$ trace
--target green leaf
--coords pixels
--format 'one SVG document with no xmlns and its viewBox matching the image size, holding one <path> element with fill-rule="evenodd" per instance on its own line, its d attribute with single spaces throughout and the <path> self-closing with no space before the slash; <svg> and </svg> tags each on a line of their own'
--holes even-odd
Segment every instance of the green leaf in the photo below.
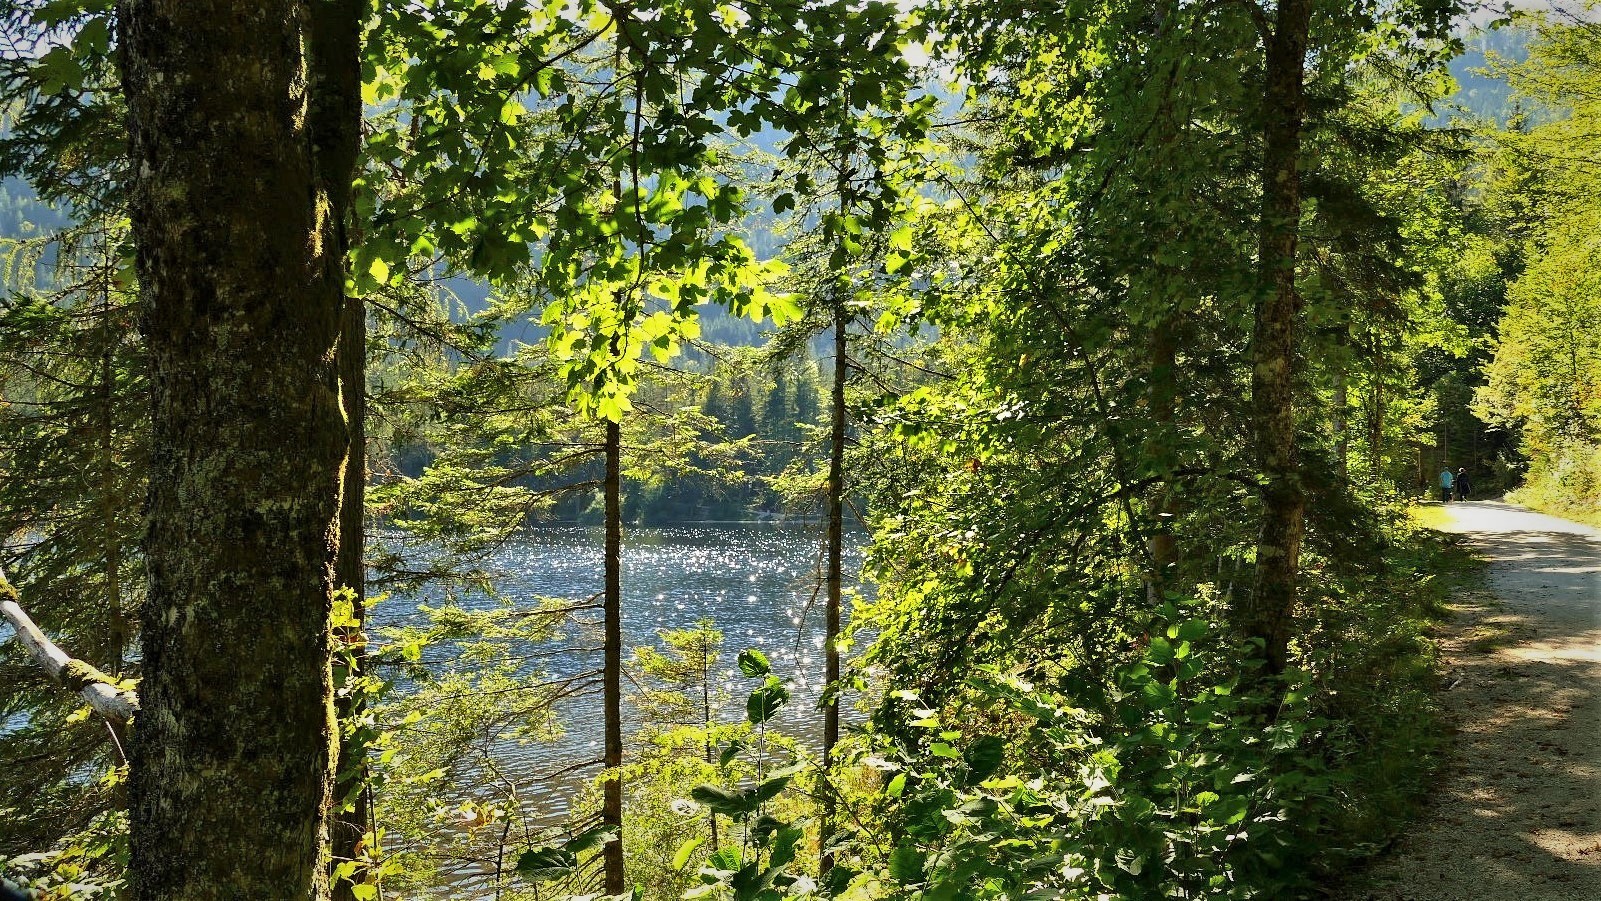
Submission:
<svg viewBox="0 0 1601 901">
<path fill-rule="evenodd" d="M 894 230 L 888 237 L 888 246 L 891 251 L 899 252 L 903 256 L 910 254 L 913 246 L 913 230 L 911 226 L 907 225 Z"/>
<path fill-rule="evenodd" d="M 786 294 L 770 295 L 767 306 L 767 315 L 775 325 L 782 326 L 787 323 L 799 319 L 804 313 L 794 295 Z"/>
<path fill-rule="evenodd" d="M 769 875 L 775 874 L 792 863 L 796 859 L 798 846 L 805 833 L 800 827 L 786 826 L 778 831 L 769 860 Z"/>
<path fill-rule="evenodd" d="M 595 826 L 572 838 L 563 845 L 564 850 L 575 855 L 598 849 L 616 838 L 618 833 L 616 827 L 604 826 Z"/>
<path fill-rule="evenodd" d="M 767 778 L 751 788 L 740 790 L 732 790 L 710 784 L 701 784 L 690 791 L 691 798 L 717 813 L 736 818 L 742 818 L 756 812 L 762 805 L 771 800 L 783 791 L 802 768 L 797 766 L 775 771 Z"/>
<path fill-rule="evenodd" d="M 1174 651 L 1168 640 L 1160 636 L 1152 636 L 1146 655 L 1147 659 L 1156 665 L 1163 665 L 1171 661 L 1174 657 Z"/>
<path fill-rule="evenodd" d="M 526 880 L 537 882 L 546 882 L 564 878 L 569 875 L 579 866 L 579 855 L 598 849 L 618 835 L 614 827 L 595 826 L 571 838 L 559 845 L 548 845 L 530 849 L 519 856 L 516 866 L 517 873 Z"/>
<path fill-rule="evenodd" d="M 757 807 L 773 799 L 786 788 L 799 768 L 798 767 L 777 772 L 772 776 L 760 783 L 750 793 Z"/>
<path fill-rule="evenodd" d="M 923 877 L 925 858 L 925 854 L 909 841 L 905 840 L 895 848 L 891 855 L 889 863 L 889 872 L 892 877 L 903 883 L 915 883 L 921 881 Z"/>
<path fill-rule="evenodd" d="M 885 788 L 884 793 L 887 797 L 896 798 L 900 797 L 904 791 L 907 780 L 905 773 L 899 773 L 891 779 Z"/>
<path fill-rule="evenodd" d="M 528 881 L 541 882 L 552 881 L 569 875 L 577 865 L 576 857 L 558 847 L 544 847 L 527 850 L 519 856 L 516 866 L 516 870 L 519 876 Z"/>
<path fill-rule="evenodd" d="M 754 678 L 770 674 L 770 664 L 767 657 L 760 650 L 752 649 L 746 649 L 739 654 L 737 660 L 739 669 L 743 675 Z"/>
<path fill-rule="evenodd" d="M 671 863 L 671 868 L 676 872 L 682 872 L 688 864 L 690 858 L 694 852 L 704 841 L 703 837 L 696 836 L 681 844 L 674 856 Z"/>
<path fill-rule="evenodd" d="M 747 720 L 754 725 L 759 725 L 770 720 L 789 699 L 789 691 L 777 678 L 770 676 L 768 682 L 751 693 L 747 701 Z"/>
<path fill-rule="evenodd" d="M 1222 825 L 1234 825 L 1243 821 L 1248 811 L 1248 801 L 1245 795 L 1231 795 L 1205 806 L 1202 811 L 1203 816 L 1210 822 Z"/>
<path fill-rule="evenodd" d="M 981 736 L 967 748 L 963 756 L 970 770 L 970 782 L 982 782 L 998 770 L 1005 757 L 1005 742 L 998 736 Z"/>
<path fill-rule="evenodd" d="M 702 784 L 691 789 L 690 797 L 714 812 L 729 816 L 740 816 L 752 809 L 747 806 L 746 793 L 709 784 Z"/>
<path fill-rule="evenodd" d="M 742 857 L 737 847 L 723 847 L 709 857 L 708 865 L 717 869 L 731 872 L 739 870 L 742 865 Z"/>
</svg>

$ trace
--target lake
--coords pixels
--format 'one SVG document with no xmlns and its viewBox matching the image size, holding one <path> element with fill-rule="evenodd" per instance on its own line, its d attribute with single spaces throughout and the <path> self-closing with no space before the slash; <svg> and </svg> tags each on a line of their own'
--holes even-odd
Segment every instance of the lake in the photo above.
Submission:
<svg viewBox="0 0 1601 901">
<path fill-rule="evenodd" d="M 724 718 L 741 717 L 744 698 L 754 683 L 739 674 L 734 661 L 740 650 L 755 647 L 767 654 L 776 673 L 791 678 L 792 699 L 775 720 L 775 726 L 814 748 L 820 743 L 821 719 L 815 708 L 821 685 L 824 603 L 821 577 L 823 529 L 821 523 L 706 523 L 624 529 L 623 616 L 625 660 L 636 645 L 659 644 L 657 630 L 688 628 L 707 618 L 725 635 L 719 665 L 730 700 Z M 603 590 L 602 530 L 598 527 L 560 526 L 533 529 L 486 561 L 502 593 L 518 604 L 533 604 L 543 597 L 585 602 Z M 594 769 L 550 781 L 539 776 L 601 756 L 603 723 L 599 690 L 565 700 L 557 712 L 566 734 L 553 743 L 522 746 L 516 752 L 518 779 L 542 784 L 528 787 L 543 815 L 564 816 L 568 796 Z M 599 609 L 581 614 L 597 623 L 595 627 L 572 626 L 540 651 L 539 666 L 554 678 L 583 673 L 600 667 Z M 439 603 L 439 597 L 391 598 L 374 611 L 374 626 L 422 622 L 415 612 L 417 603 Z M 866 532 L 846 532 L 847 591 L 857 587 Z M 625 708 L 625 740 L 640 724 Z M 464 601 L 464 606 L 489 607 L 496 602 L 483 598 Z"/>
</svg>

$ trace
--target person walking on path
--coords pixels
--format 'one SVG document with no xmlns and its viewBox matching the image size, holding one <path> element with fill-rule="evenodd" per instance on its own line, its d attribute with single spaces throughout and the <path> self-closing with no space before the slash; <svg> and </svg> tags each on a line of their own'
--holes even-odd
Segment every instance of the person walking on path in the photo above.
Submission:
<svg viewBox="0 0 1601 901">
<path fill-rule="evenodd" d="M 1453 473 L 1448 466 L 1442 469 L 1439 478 L 1440 493 L 1442 502 L 1449 502 L 1452 498 L 1454 479 Z"/>
<path fill-rule="evenodd" d="M 1471 490 L 1471 482 L 1465 467 L 1461 467 L 1457 472 L 1454 481 L 1454 487 L 1457 501 L 1465 501 L 1469 499 Z"/>
</svg>

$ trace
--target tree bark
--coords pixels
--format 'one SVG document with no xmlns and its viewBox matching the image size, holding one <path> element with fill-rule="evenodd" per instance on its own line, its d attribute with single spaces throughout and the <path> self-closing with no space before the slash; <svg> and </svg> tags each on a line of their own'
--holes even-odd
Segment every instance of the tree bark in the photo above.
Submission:
<svg viewBox="0 0 1601 901">
<path fill-rule="evenodd" d="M 1263 201 L 1259 225 L 1259 273 L 1263 287 L 1256 311 L 1253 335 L 1252 402 L 1257 450 L 1263 471 L 1262 510 L 1253 589 L 1244 604 L 1242 623 L 1246 635 L 1261 640 L 1269 673 L 1282 672 L 1286 665 L 1290 623 L 1297 595 L 1305 500 L 1298 470 L 1294 396 L 1294 369 L 1300 304 L 1295 282 L 1301 207 L 1299 167 L 1305 106 L 1304 79 L 1312 0 L 1281 0 L 1267 48 L 1264 123 Z"/>
<path fill-rule="evenodd" d="M 352 608 L 352 623 L 341 627 L 334 636 L 347 657 L 339 666 L 343 681 L 359 677 L 366 670 L 364 516 L 366 478 L 365 307 L 361 298 L 347 298 L 338 351 L 341 399 L 349 425 L 349 444 L 342 472 L 339 555 L 336 564 L 336 583 L 348 592 Z M 345 693 L 337 697 L 336 716 L 341 726 L 335 796 L 343 802 L 335 814 L 331 831 L 332 865 L 361 858 L 369 828 L 373 802 L 364 743 L 352 741 L 342 725 L 362 716 L 366 708 L 359 694 Z M 348 879 L 333 880 L 333 901 L 356 901 L 350 887 L 364 880 L 359 870 Z"/>
<path fill-rule="evenodd" d="M 129 886 L 134 899 L 326 898 L 326 821 L 336 740 L 329 655 L 341 477 L 347 444 L 335 360 L 343 296 L 343 259 L 325 180 L 319 177 L 307 116 L 306 3 L 289 0 L 128 0 L 119 22 L 132 151 L 131 213 L 144 301 L 140 325 L 151 363 L 152 449 L 145 554 L 149 572 L 148 599 L 142 611 L 143 656 L 142 709 L 131 743 Z"/>
<path fill-rule="evenodd" d="M 603 849 L 605 893 L 615 895 L 626 892 L 622 836 L 623 800 L 621 773 L 623 751 L 621 697 L 622 652 L 621 603 L 621 433 L 619 423 L 606 422 L 604 492 L 605 514 L 605 557 L 604 616 L 605 622 L 603 682 L 605 733 L 604 742 L 604 764 L 607 774 L 603 795 L 602 823 L 616 831 L 616 835 Z"/>
<path fill-rule="evenodd" d="M 843 572 L 844 454 L 847 420 L 845 393 L 848 374 L 847 347 L 848 319 L 843 309 L 836 309 L 834 325 L 834 368 L 831 389 L 830 448 L 827 489 L 825 656 L 824 690 L 828 699 L 823 706 L 822 766 L 826 778 L 831 778 L 835 749 L 839 741 L 840 719 L 836 694 L 841 673 L 840 656 L 838 646 L 842 616 Z M 836 800 L 832 786 L 823 789 L 819 837 L 821 874 L 826 875 L 834 866 L 834 856 L 829 846 L 835 832 Z"/>
<path fill-rule="evenodd" d="M 337 251 L 342 267 L 351 245 L 353 228 L 352 189 L 359 156 L 362 112 L 360 46 L 365 0 L 315 0 L 311 3 L 309 52 L 311 73 L 310 124 L 314 145 L 314 160 L 333 215 Z M 345 656 L 335 664 L 339 682 L 359 677 L 365 665 L 365 542 L 364 523 L 366 478 L 366 318 L 364 301 L 358 297 L 344 297 L 339 344 L 336 351 L 341 403 L 347 422 L 347 445 L 341 480 L 340 541 L 334 576 L 339 586 L 349 592 L 353 622 L 336 630 L 335 639 Z M 340 804 L 331 821 L 332 865 L 361 858 L 372 806 L 364 744 L 350 741 L 342 726 L 335 795 Z M 341 725 L 362 715 L 364 707 L 358 694 L 340 693 L 335 710 Z M 332 880 L 333 901 L 355 901 L 351 888 L 364 880 L 359 871 L 347 879 Z"/>
</svg>

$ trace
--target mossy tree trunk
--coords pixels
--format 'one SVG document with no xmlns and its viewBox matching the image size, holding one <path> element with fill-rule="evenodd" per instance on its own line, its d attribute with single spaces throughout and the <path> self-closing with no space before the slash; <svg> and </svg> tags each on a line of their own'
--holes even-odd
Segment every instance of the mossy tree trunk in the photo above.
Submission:
<svg viewBox="0 0 1601 901">
<path fill-rule="evenodd" d="M 310 120 L 317 170 L 332 209 L 338 254 L 343 260 L 353 240 L 352 185 L 359 155 L 362 111 L 360 45 L 366 0 L 316 0 L 311 5 L 309 54 L 311 74 Z M 353 623 L 339 629 L 334 638 L 343 647 L 348 664 L 336 661 L 336 672 L 345 680 L 359 675 L 365 662 L 365 543 L 364 520 L 367 472 L 366 449 L 366 317 L 364 300 L 346 296 L 337 352 L 340 398 L 347 422 L 348 443 L 342 476 L 339 549 L 335 573 L 338 586 L 349 592 Z M 332 865 L 360 858 L 369 828 L 371 801 L 364 746 L 341 736 L 335 796 L 341 804 L 331 823 Z M 363 714 L 360 695 L 341 694 L 335 708 L 342 724 Z M 348 879 L 333 879 L 332 892 L 335 901 L 354 901 L 352 886 L 362 880 L 358 872 Z"/>
<path fill-rule="evenodd" d="M 1306 110 L 1304 79 L 1312 0 L 1281 0 L 1267 45 L 1264 102 L 1263 198 L 1259 226 L 1259 273 L 1264 288 L 1256 309 L 1253 336 L 1252 409 L 1257 450 L 1264 478 L 1256 570 L 1251 595 L 1245 600 L 1241 620 L 1246 635 L 1262 640 L 1268 672 L 1281 672 L 1286 665 L 1291 618 L 1296 600 L 1304 522 L 1305 497 L 1298 469 L 1294 402 L 1295 382 L 1294 368 L 1300 303 L 1296 285 L 1297 254 L 1301 212 L 1300 165 L 1303 122 Z"/>
<path fill-rule="evenodd" d="M 140 324 L 151 364 L 152 452 L 145 555 L 149 572 L 148 600 L 142 612 L 144 678 L 131 751 L 131 894 L 136 899 L 323 898 L 328 893 L 324 844 L 336 739 L 329 655 L 341 478 L 347 444 L 335 359 L 343 299 L 343 263 L 337 225 L 307 125 L 307 4 L 288 0 L 129 0 L 119 20 L 133 159 L 132 218 L 144 301 Z"/>
</svg>

